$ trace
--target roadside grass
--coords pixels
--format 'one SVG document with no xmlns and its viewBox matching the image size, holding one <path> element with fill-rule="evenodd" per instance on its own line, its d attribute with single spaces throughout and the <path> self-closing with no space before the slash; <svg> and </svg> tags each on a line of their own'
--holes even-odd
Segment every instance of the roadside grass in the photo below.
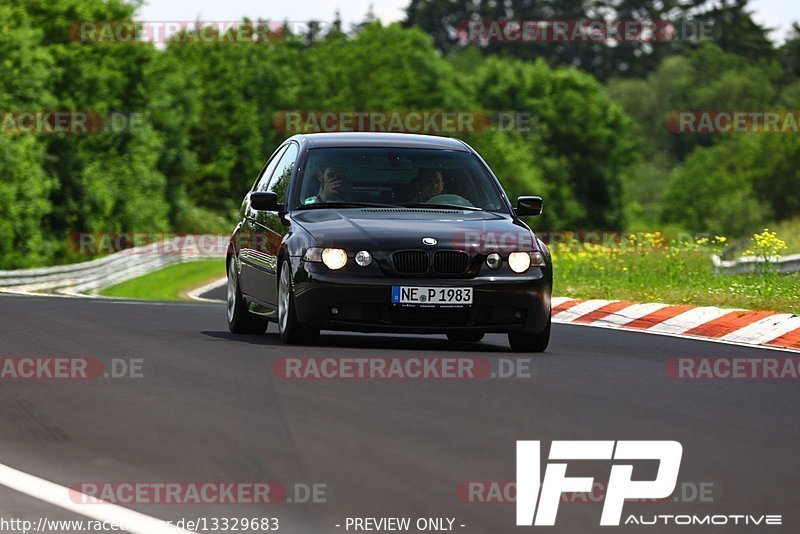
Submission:
<svg viewBox="0 0 800 534">
<path fill-rule="evenodd" d="M 553 295 L 587 299 L 629 300 L 636 302 L 661 302 L 669 304 L 690 304 L 772 311 L 800 314 L 800 273 L 783 275 L 768 271 L 749 275 L 715 274 L 710 257 L 711 252 L 718 252 L 723 244 L 704 241 L 674 246 L 661 237 L 652 238 L 653 234 L 648 234 L 651 241 L 637 247 L 613 247 L 594 245 L 571 246 L 560 243 L 553 251 L 554 277 Z"/>
<path fill-rule="evenodd" d="M 221 259 L 216 260 L 202 260 L 172 265 L 145 275 L 107 288 L 101 292 L 102 295 L 138 299 L 161 300 L 189 300 L 181 294 L 225 275 L 225 262 Z"/>
<path fill-rule="evenodd" d="M 725 244 L 724 239 L 711 241 L 703 239 L 691 243 L 673 244 L 658 232 L 651 234 L 640 234 L 629 242 L 613 246 L 582 244 L 568 240 L 553 247 L 554 276 L 554 295 L 587 299 L 629 300 L 636 302 L 661 302 L 669 304 L 689 304 L 771 311 L 800 314 L 800 273 L 783 275 L 768 271 L 749 275 L 715 274 L 710 255 L 721 251 Z M 187 300 L 181 294 L 224 275 L 224 262 L 217 260 L 202 260 L 174 265 L 105 289 L 102 295 L 140 299 L 171 300 Z"/>
</svg>

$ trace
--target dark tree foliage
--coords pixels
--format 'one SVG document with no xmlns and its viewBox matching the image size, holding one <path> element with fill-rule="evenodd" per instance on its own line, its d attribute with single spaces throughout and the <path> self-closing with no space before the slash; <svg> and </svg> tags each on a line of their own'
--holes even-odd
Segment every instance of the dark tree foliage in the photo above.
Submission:
<svg viewBox="0 0 800 534">
<path fill-rule="evenodd" d="M 406 12 L 405 26 L 419 26 L 431 35 L 438 49 L 448 55 L 469 46 L 479 48 L 484 54 L 510 56 L 523 59 L 545 58 L 550 64 L 576 66 L 602 80 L 615 76 L 642 77 L 653 71 L 664 58 L 692 49 L 704 40 L 712 38 L 724 50 L 750 58 L 764 58 L 775 54 L 765 29 L 754 22 L 747 8 L 747 0 L 724 0 L 722 4 L 714 0 L 526 0 L 452 2 L 448 0 L 411 0 Z M 460 38 L 458 29 L 470 20 L 576 20 L 580 19 L 615 21 L 658 21 L 671 24 L 672 33 L 662 33 L 655 40 L 644 39 L 610 44 L 606 42 L 507 42 L 471 43 Z"/>
</svg>

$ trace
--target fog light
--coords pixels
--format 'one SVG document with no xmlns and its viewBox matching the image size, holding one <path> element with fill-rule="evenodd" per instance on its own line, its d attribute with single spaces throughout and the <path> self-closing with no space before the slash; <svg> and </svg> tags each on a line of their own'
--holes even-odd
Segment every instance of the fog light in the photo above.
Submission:
<svg viewBox="0 0 800 534">
<path fill-rule="evenodd" d="M 357 252 L 355 256 L 355 260 L 358 265 L 362 267 L 366 267 L 370 265 L 372 258 L 370 252 L 365 250 Z"/>
<path fill-rule="evenodd" d="M 528 252 L 513 252 L 509 255 L 508 262 L 510 267 L 514 272 L 519 273 L 523 273 L 530 267 L 531 263 L 531 257 Z"/>
<path fill-rule="evenodd" d="M 492 269 L 498 269 L 501 265 L 502 260 L 500 255 L 496 253 L 492 253 L 487 256 L 486 262 L 488 266 Z"/>
<path fill-rule="evenodd" d="M 520 310 L 516 310 L 513 315 L 515 319 L 519 320 L 522 319 L 522 313 Z"/>
<path fill-rule="evenodd" d="M 337 315 L 339 314 L 339 310 L 338 307 L 334 306 L 330 309 L 331 316 L 332 315 Z"/>
</svg>

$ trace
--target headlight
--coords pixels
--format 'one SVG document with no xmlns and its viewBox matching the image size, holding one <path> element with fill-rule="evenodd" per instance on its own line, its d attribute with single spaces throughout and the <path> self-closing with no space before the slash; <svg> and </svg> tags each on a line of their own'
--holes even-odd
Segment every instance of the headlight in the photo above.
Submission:
<svg viewBox="0 0 800 534">
<path fill-rule="evenodd" d="M 513 252 L 509 255 L 508 262 L 510 267 L 514 272 L 519 273 L 523 273 L 530 267 L 531 263 L 531 257 L 528 252 Z"/>
<path fill-rule="evenodd" d="M 492 269 L 498 269 L 501 265 L 502 261 L 501 256 L 497 253 L 492 253 L 487 256 L 486 262 L 488 266 Z"/>
<path fill-rule="evenodd" d="M 322 261 L 329 269 L 336 270 L 343 268 L 347 261 L 347 254 L 343 249 L 329 248 L 325 248 L 321 255 Z"/>
<path fill-rule="evenodd" d="M 303 256 L 303 260 L 309 262 L 323 262 L 329 269 L 336 270 L 343 268 L 347 262 L 348 257 L 346 251 L 336 248 L 311 247 L 306 250 Z"/>
<path fill-rule="evenodd" d="M 360 266 L 365 267 L 369 266 L 372 260 L 371 254 L 367 250 L 363 250 L 356 253 L 355 258 L 356 263 Z"/>
<path fill-rule="evenodd" d="M 536 251 L 530 253 L 531 261 L 533 266 L 538 266 L 540 267 L 545 266 L 545 259 L 544 255 L 540 252 Z"/>
</svg>

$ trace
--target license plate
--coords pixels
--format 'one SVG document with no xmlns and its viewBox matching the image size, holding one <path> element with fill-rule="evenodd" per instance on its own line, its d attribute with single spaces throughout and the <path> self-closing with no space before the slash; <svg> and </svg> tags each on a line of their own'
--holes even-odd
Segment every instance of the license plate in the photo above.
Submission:
<svg viewBox="0 0 800 534">
<path fill-rule="evenodd" d="M 446 305 L 467 305 L 472 304 L 473 294 L 473 288 L 465 288 L 449 287 L 445 288 L 429 287 L 401 286 L 392 286 L 392 302 L 399 304 L 423 304 Z"/>
</svg>

